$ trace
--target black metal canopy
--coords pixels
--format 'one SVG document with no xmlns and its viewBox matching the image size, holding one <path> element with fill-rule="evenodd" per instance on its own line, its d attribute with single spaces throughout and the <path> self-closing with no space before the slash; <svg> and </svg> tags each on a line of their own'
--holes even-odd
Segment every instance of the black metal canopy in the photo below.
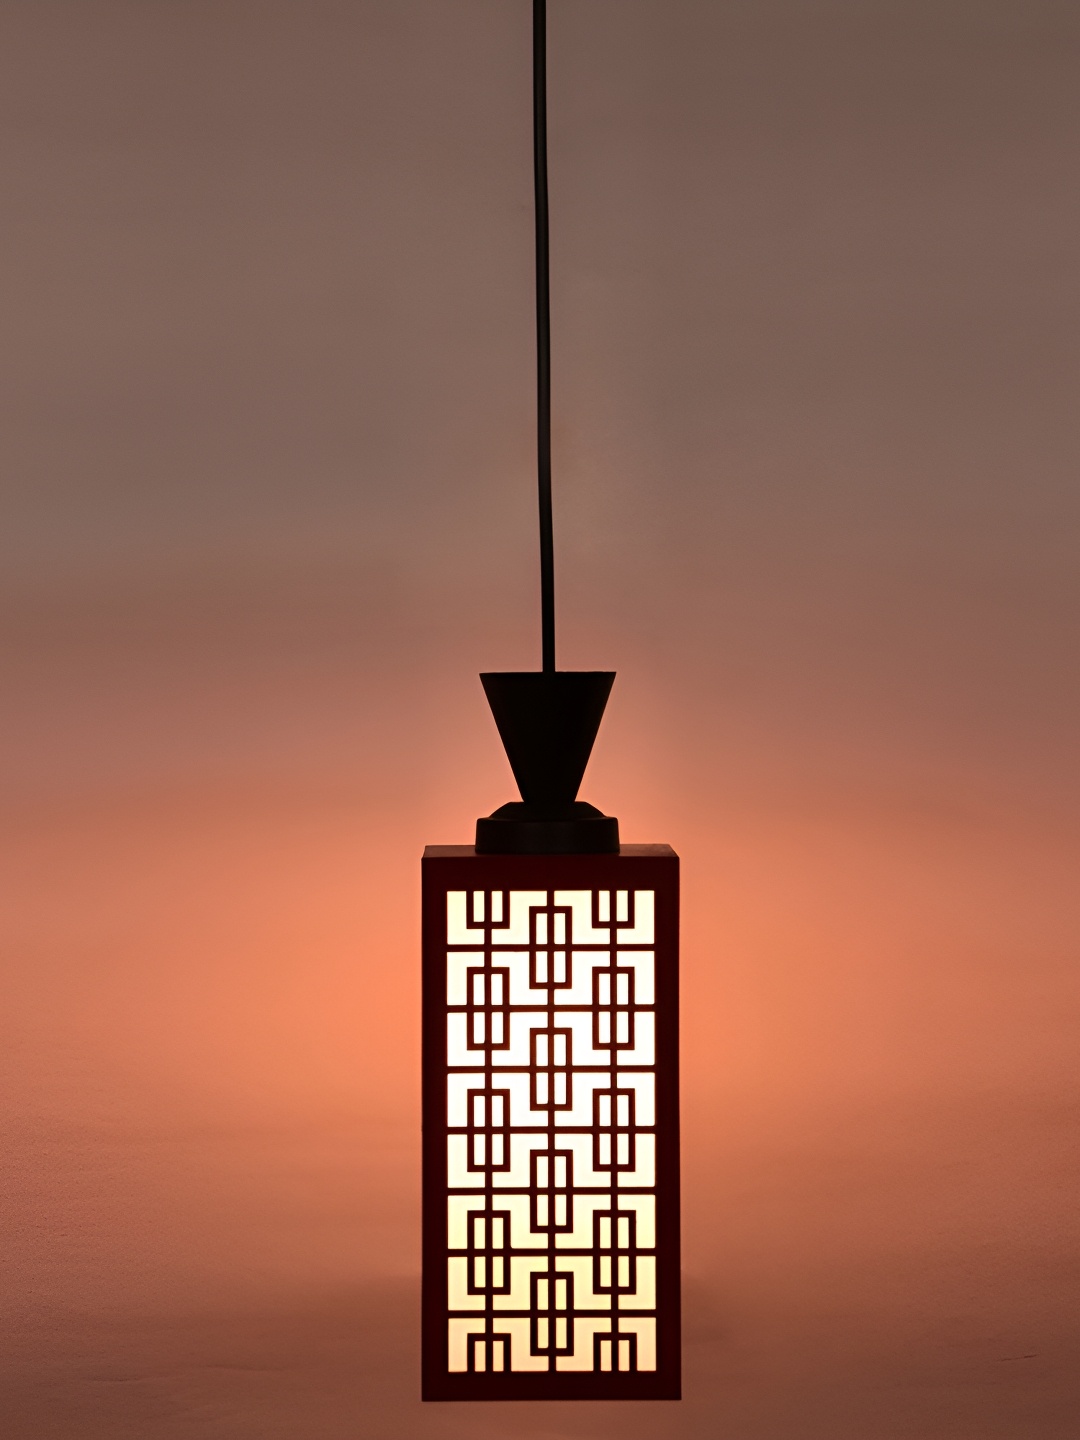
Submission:
<svg viewBox="0 0 1080 1440">
<path fill-rule="evenodd" d="M 618 822 L 576 798 L 614 679 L 614 672 L 558 672 L 555 659 L 554 561 L 551 460 L 550 287 L 546 91 L 546 0 L 533 0 L 533 115 L 536 279 L 538 497 L 539 503 L 542 669 L 537 672 L 485 673 L 481 679 L 522 798 L 477 821 L 476 850 L 488 853 L 613 853 L 619 850 Z"/>
</svg>

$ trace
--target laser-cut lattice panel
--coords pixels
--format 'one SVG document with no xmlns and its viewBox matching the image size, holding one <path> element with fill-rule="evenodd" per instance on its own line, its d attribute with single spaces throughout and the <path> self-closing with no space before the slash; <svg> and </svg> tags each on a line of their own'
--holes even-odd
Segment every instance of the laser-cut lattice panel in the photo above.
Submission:
<svg viewBox="0 0 1080 1440">
<path fill-rule="evenodd" d="M 679 1392 L 679 1330 L 677 984 L 678 861 L 667 847 L 625 847 L 618 856 L 479 856 L 462 846 L 428 850 L 424 864 L 424 1388 L 425 1398 L 676 1398 Z"/>
</svg>

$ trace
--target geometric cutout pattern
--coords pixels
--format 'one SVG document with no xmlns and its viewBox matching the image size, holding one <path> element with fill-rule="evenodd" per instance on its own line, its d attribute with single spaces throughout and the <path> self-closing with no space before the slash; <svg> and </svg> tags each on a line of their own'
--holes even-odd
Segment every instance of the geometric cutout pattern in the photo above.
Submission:
<svg viewBox="0 0 1080 1440">
<path fill-rule="evenodd" d="M 485 889 L 446 891 L 446 1350 L 448 1373 L 478 1376 L 536 1373 L 644 1374 L 658 1369 L 657 1158 L 655 892 L 651 889 Z"/>
<path fill-rule="evenodd" d="M 623 845 L 613 854 L 478 854 L 473 846 L 428 846 L 422 862 L 422 1236 L 421 1394 L 428 1401 L 675 1400 L 681 1396 L 679 1077 L 679 858 L 666 845 Z"/>
</svg>

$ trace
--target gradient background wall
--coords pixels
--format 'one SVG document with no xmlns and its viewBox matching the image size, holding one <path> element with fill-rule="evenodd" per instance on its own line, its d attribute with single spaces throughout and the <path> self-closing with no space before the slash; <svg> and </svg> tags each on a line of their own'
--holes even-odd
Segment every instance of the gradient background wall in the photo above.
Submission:
<svg viewBox="0 0 1080 1440">
<path fill-rule="evenodd" d="M 418 1402 L 418 858 L 424 842 L 467 842 L 474 819 L 514 793 L 475 674 L 537 664 L 528 0 L 8 0 L 0 5 L 3 706 L 3 1435 L 16 1440 L 396 1440 L 408 1437 L 725 1437 L 746 1440 L 1075 1440 L 1080 1410 L 1077 547 L 1080 14 L 1072 0 L 556 0 L 551 15 L 556 500 L 561 663 L 620 672 L 584 794 L 620 816 L 626 840 L 672 842 L 684 857 L 686 1399 L 682 1405 L 420 1407 Z"/>
</svg>

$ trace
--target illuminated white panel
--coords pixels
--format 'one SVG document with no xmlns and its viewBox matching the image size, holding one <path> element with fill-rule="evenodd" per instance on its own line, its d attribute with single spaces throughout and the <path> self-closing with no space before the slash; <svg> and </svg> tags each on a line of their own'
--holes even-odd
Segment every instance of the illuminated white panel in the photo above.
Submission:
<svg viewBox="0 0 1080 1440">
<path fill-rule="evenodd" d="M 484 952 L 449 952 L 447 956 L 447 1005 L 466 1005 L 468 1001 L 468 972 L 470 967 L 483 967 L 485 958 Z"/>
<path fill-rule="evenodd" d="M 495 1082 L 499 1088 L 508 1090 L 510 1094 L 510 1122 L 511 1127 L 528 1128 L 544 1126 L 548 1125 L 548 1111 L 543 1109 L 531 1109 L 531 1094 L 532 1088 L 530 1075 L 518 1072 L 508 1072 L 495 1077 Z M 591 1116 L 586 1123 L 591 1123 Z"/>
<path fill-rule="evenodd" d="M 514 1005 L 547 1005 L 548 993 L 545 988 L 531 987 L 529 952 L 506 951 L 497 953 L 496 959 L 499 966 L 506 966 L 509 971 L 509 1004 Z"/>
<path fill-rule="evenodd" d="M 632 1333 L 637 1335 L 637 1365 L 639 1371 L 656 1371 L 656 1322 L 655 1318 L 637 1317 L 619 1317 L 619 1329 L 622 1334 Z"/>
<path fill-rule="evenodd" d="M 607 1211 L 611 1209 L 611 1196 L 607 1195 L 577 1195 L 572 1198 L 572 1220 L 574 1229 L 558 1234 L 556 1238 L 556 1247 L 566 1249 L 591 1249 L 594 1242 L 594 1216 L 597 1211 Z"/>
<path fill-rule="evenodd" d="M 556 1006 L 593 1006 L 593 972 L 599 968 L 607 968 L 610 964 L 610 951 L 595 952 L 571 952 L 570 983 L 564 987 L 555 987 L 553 998 Z"/>
<path fill-rule="evenodd" d="M 560 1371 L 592 1371 L 594 1367 L 594 1336 L 610 1333 L 611 1327 L 611 1317 L 603 1318 L 576 1318 L 574 1324 L 574 1350 L 571 1355 L 557 1357 L 556 1368 Z"/>
<path fill-rule="evenodd" d="M 527 1317 L 500 1317 L 497 1323 L 496 1335 L 506 1333 L 510 1336 L 511 1369 L 515 1371 L 546 1371 L 548 1367 L 547 1356 L 532 1356 L 530 1352 L 531 1338 L 531 1320 Z"/>
<path fill-rule="evenodd" d="M 635 1089 L 636 1125 L 649 1128 L 655 1124 L 655 1077 L 651 1072 L 637 1074 L 631 1073 L 620 1073 L 616 1079 L 619 1089 Z"/>
<path fill-rule="evenodd" d="M 531 1226 L 531 1203 L 528 1194 L 512 1194 L 498 1195 L 494 1203 L 499 1210 L 507 1210 L 510 1215 L 510 1232 L 511 1244 L 514 1249 L 547 1249 L 548 1237 L 546 1232 L 532 1231 Z"/>
<path fill-rule="evenodd" d="M 611 1297 L 610 1293 L 595 1294 L 593 1290 L 593 1278 L 594 1262 L 592 1256 L 564 1256 L 558 1255 L 555 1260 L 556 1273 L 568 1273 L 574 1276 L 574 1302 L 575 1310 L 603 1310 L 610 1315 Z"/>
<path fill-rule="evenodd" d="M 635 1150 L 636 1168 L 632 1171 L 618 1171 L 618 1182 L 620 1187 L 637 1188 L 654 1187 L 656 1182 L 655 1167 L 655 1134 L 638 1133 L 636 1137 Z"/>
<path fill-rule="evenodd" d="M 469 1213 L 478 1209 L 483 1210 L 486 1205 L 485 1197 L 467 1196 L 448 1196 L 448 1249 L 465 1249 L 468 1244 L 468 1225 Z"/>
<path fill-rule="evenodd" d="M 611 1186 L 611 1170 L 594 1171 L 592 1167 L 593 1155 L 593 1135 L 589 1133 L 572 1135 L 558 1134 L 555 1139 L 556 1149 L 570 1152 L 573 1156 L 573 1174 L 575 1187 L 588 1188 Z"/>
<path fill-rule="evenodd" d="M 531 1204 L 529 1195 L 510 1193 L 499 1196 L 494 1203 L 497 1212 L 506 1212 L 509 1218 L 511 1247 L 515 1249 L 548 1249 L 547 1232 L 533 1231 L 531 1227 Z M 488 1201 L 482 1196 L 470 1196 L 450 1195 L 448 1199 L 448 1248 L 453 1251 L 468 1248 L 470 1214 L 486 1209 Z M 622 1197 L 632 1200 L 640 1197 Z"/>
<path fill-rule="evenodd" d="M 484 1063 L 485 1055 L 483 1050 L 471 1048 L 469 1044 L 468 1023 L 469 1016 L 462 1012 L 450 1012 L 447 1016 L 447 1063 L 451 1066 L 474 1066 Z"/>
<path fill-rule="evenodd" d="M 656 1370 L 656 1319 L 625 1313 L 657 1308 L 656 1214 L 656 1179 L 655 1020 L 655 976 L 653 891 L 610 890 L 451 892 L 447 904 L 449 943 L 472 948 L 446 952 L 447 1004 L 473 1008 L 446 1015 L 448 1065 L 447 1082 L 447 1127 L 474 1130 L 447 1136 L 448 1186 L 472 1193 L 447 1196 L 447 1251 L 447 1257 L 449 1370 L 469 1371 L 471 1337 L 485 1337 L 472 1358 L 477 1378 L 506 1366 L 513 1371 L 626 1371 L 634 1367 L 630 1336 L 636 1337 L 638 1371 Z M 507 1113 L 491 1113 L 503 1101 L 482 1099 L 493 1090 L 509 1095 Z M 636 1291 L 593 1290 L 593 1283 L 628 1285 L 633 1274 Z M 509 973 L 505 992 L 492 993 L 498 971 Z M 564 1345 L 570 1335 L 573 1353 L 559 1356 L 547 1347 Z M 489 927 L 467 925 L 469 915 L 490 917 Z M 508 1124 L 508 1169 L 499 1168 Z M 555 1285 L 555 1275 L 573 1280 L 569 1292 Z M 632 1170 L 613 1169 L 610 1162 L 635 1164 Z M 479 1312 L 499 1315 L 493 1327 Z"/>
<path fill-rule="evenodd" d="M 547 1027 L 547 1014 L 542 1012 L 510 1011 L 509 1042 L 506 1047 L 492 1050 L 492 1064 L 498 1066 L 528 1066 L 531 1062 L 531 1032 L 535 1029 Z"/>
<path fill-rule="evenodd" d="M 650 1010 L 639 1010 L 634 1012 L 634 1028 L 633 1032 L 634 1044 L 632 1048 L 617 1051 L 617 1063 L 621 1066 L 653 1065 L 655 1061 L 655 1013 Z"/>
<path fill-rule="evenodd" d="M 654 1309 L 656 1305 L 656 1256 L 638 1255 L 636 1263 L 636 1274 L 637 1288 L 634 1293 L 619 1295 L 619 1307 L 627 1309 Z"/>
<path fill-rule="evenodd" d="M 527 1189 L 531 1183 L 530 1174 L 530 1158 L 533 1151 L 547 1149 L 547 1137 L 543 1135 L 512 1133 L 510 1137 L 510 1164 L 508 1170 L 493 1172 L 493 1186 L 500 1189 Z"/>
<path fill-rule="evenodd" d="M 448 1258 L 448 1305 L 450 1310 L 483 1310 L 487 1307 L 484 1294 L 469 1294 L 468 1289 L 468 1267 L 470 1262 L 467 1257 L 452 1257 Z"/>
<path fill-rule="evenodd" d="M 609 1066 L 611 1062 L 609 1049 L 593 1049 L 593 1011 L 566 1011 L 558 1013 L 557 1026 L 570 1029 L 572 1033 L 572 1058 L 570 1062 L 574 1067 L 591 1066 Z"/>
<path fill-rule="evenodd" d="M 510 1285 L 509 1292 L 505 1294 L 497 1294 L 492 1298 L 495 1310 L 529 1310 L 531 1305 L 531 1290 L 530 1277 L 533 1272 L 546 1272 L 549 1264 L 547 1256 L 515 1256 L 510 1258 Z"/>
<path fill-rule="evenodd" d="M 468 1165 L 468 1135 L 452 1134 L 447 1137 L 447 1183 L 454 1188 L 462 1188 L 467 1187 L 482 1188 L 485 1183 L 484 1171 L 471 1171 Z"/>
<path fill-rule="evenodd" d="M 484 932 L 483 928 L 469 926 L 467 922 L 467 891 L 448 891 L 446 896 L 447 906 L 447 943 L 453 945 L 472 945 L 478 942 L 482 944 L 484 940 Z"/>
<path fill-rule="evenodd" d="M 617 954 L 617 966 L 622 967 L 633 967 L 635 979 L 634 990 L 634 1001 L 636 1005 L 652 1005 L 655 1001 L 655 966 L 654 951 L 625 951 L 619 950 Z"/>
<path fill-rule="evenodd" d="M 635 1211 L 637 1219 L 636 1232 L 637 1245 L 639 1249 L 653 1249 L 656 1244 L 656 1201 L 654 1195 L 619 1195 L 618 1200 L 619 1211 Z"/>
<path fill-rule="evenodd" d="M 635 924 L 631 927 L 616 929 L 616 942 L 619 946 L 628 945 L 652 945 L 655 939 L 654 912 L 654 892 L 650 890 L 636 890 L 635 895 Z"/>
<path fill-rule="evenodd" d="M 546 907 L 549 892 L 515 890 L 510 892 L 508 921 L 503 927 L 493 926 L 492 931 L 492 942 L 494 946 L 513 945 L 528 945 L 530 941 L 530 911 L 534 908 Z"/>
<path fill-rule="evenodd" d="M 610 1072 L 572 1072 L 570 1078 L 570 1096 L 572 1103 L 568 1110 L 555 1112 L 555 1122 L 557 1127 L 591 1127 L 594 1119 L 594 1094 L 597 1089 L 606 1089 L 610 1087 Z M 619 1076 L 619 1084 L 623 1084 L 625 1077 Z"/>
<path fill-rule="evenodd" d="M 470 1336 L 483 1335 L 485 1331 L 485 1320 L 472 1318 L 451 1318 L 448 1323 L 448 1370 L 452 1373 L 462 1373 L 468 1370 L 468 1352 Z"/>
<path fill-rule="evenodd" d="M 469 1123 L 468 1108 L 468 1095 L 470 1090 L 486 1088 L 486 1078 L 484 1073 L 457 1072 L 448 1074 L 447 1079 L 448 1112 L 447 1121 L 449 1128 L 466 1127 Z M 623 1076 L 619 1083 L 623 1083 Z"/>
<path fill-rule="evenodd" d="M 571 911 L 571 932 L 570 943 L 578 945 L 611 945 L 611 932 L 609 927 L 593 928 L 592 923 L 592 890 L 564 890 L 554 892 L 554 903 L 555 907 L 569 907 Z"/>
</svg>

